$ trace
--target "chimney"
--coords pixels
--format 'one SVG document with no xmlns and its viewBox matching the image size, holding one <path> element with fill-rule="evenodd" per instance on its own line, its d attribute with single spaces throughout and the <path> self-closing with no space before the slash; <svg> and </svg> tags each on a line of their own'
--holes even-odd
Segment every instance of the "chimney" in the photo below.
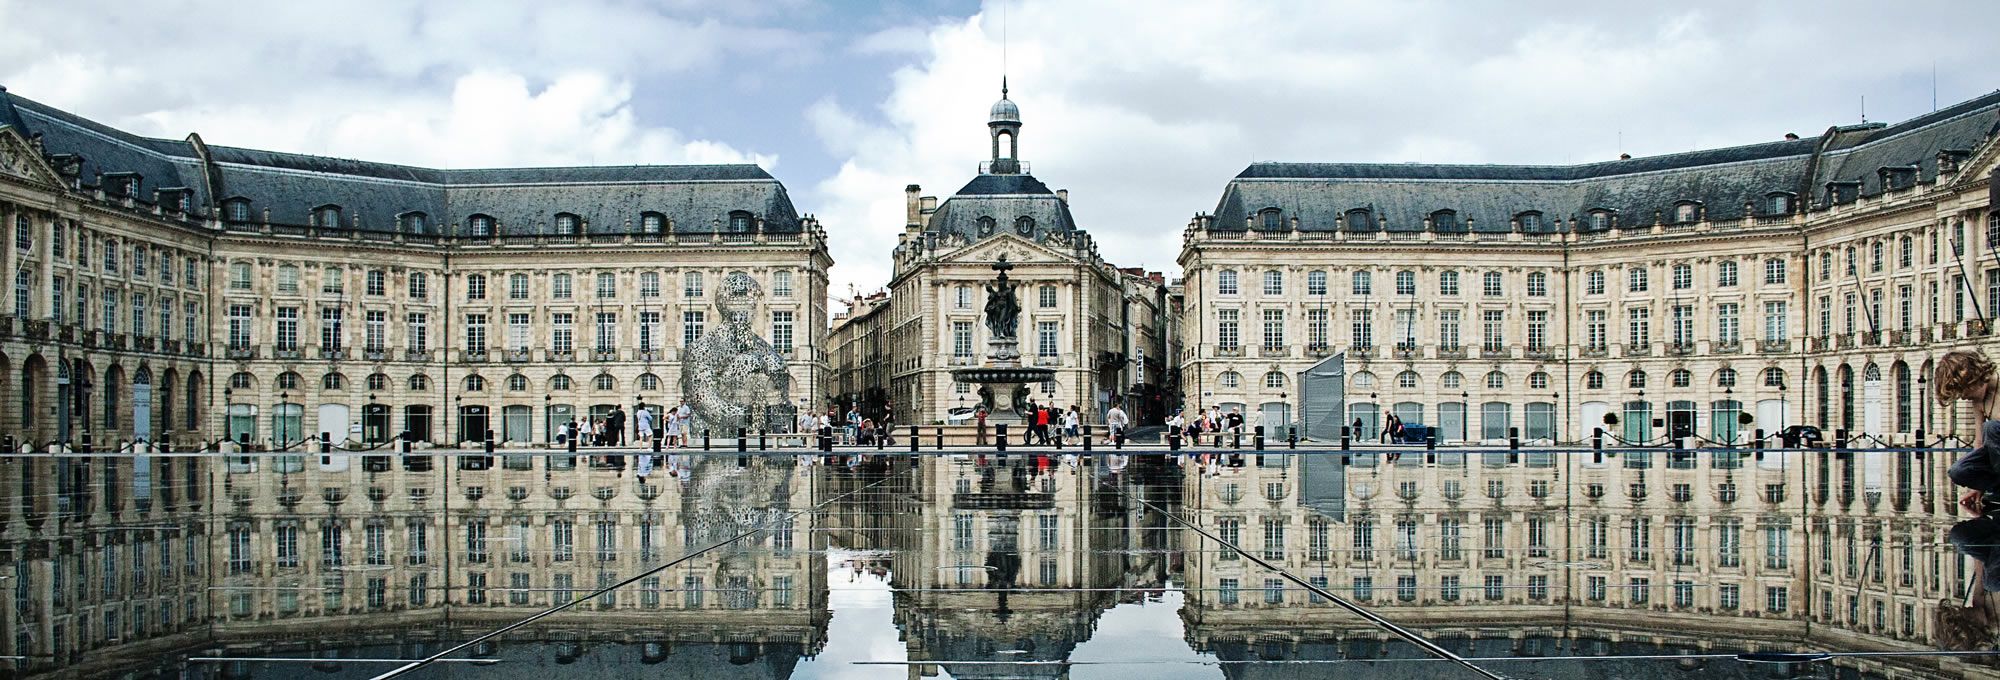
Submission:
<svg viewBox="0 0 2000 680">
<path fill-rule="evenodd" d="M 1789 133 L 1789 132 L 1784 135 L 1784 139 L 1788 141 L 1795 141 L 1801 138 L 1795 133 Z"/>
<path fill-rule="evenodd" d="M 1068 193 L 1067 189 L 1058 189 L 1056 193 L 1060 201 L 1066 206 L 1068 203 Z"/>
<path fill-rule="evenodd" d="M 1633 157 L 1628 153 L 1621 153 L 1618 160 L 1629 160 Z"/>
<path fill-rule="evenodd" d="M 920 186 L 916 184 L 910 184 L 905 187 L 906 201 L 906 231 L 913 232 L 920 230 L 921 224 L 919 209 L 919 202 Z"/>
</svg>

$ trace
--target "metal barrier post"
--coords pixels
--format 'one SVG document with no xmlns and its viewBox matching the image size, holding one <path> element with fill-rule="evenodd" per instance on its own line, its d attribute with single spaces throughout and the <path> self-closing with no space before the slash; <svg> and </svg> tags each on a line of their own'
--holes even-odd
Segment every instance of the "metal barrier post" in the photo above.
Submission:
<svg viewBox="0 0 2000 680">
<path fill-rule="evenodd" d="M 711 450 L 711 431 L 705 428 L 702 433 L 703 437 L 703 450 L 707 451 Z"/>
<path fill-rule="evenodd" d="M 1520 447 L 1519 427 L 1508 427 L 1509 445 L 1510 450 L 1518 451 Z"/>
<path fill-rule="evenodd" d="M 1092 426 L 1084 423 L 1081 427 L 1081 446 L 1083 450 L 1087 452 L 1093 450 L 1093 445 L 1092 441 L 1093 437 Z"/>
<path fill-rule="evenodd" d="M 1601 451 L 1604 447 L 1604 431 L 1602 427 L 1593 427 L 1592 446 L 1593 450 Z"/>
<path fill-rule="evenodd" d="M 996 433 L 996 448 L 998 452 L 1003 453 L 1007 452 L 1008 440 L 1008 428 L 1007 424 L 1001 423 L 995 425 Z"/>
<path fill-rule="evenodd" d="M 745 452 L 747 449 L 747 428 L 738 427 L 736 433 L 736 448 L 738 452 Z"/>
<path fill-rule="evenodd" d="M 1342 425 L 1340 429 L 1340 449 L 1346 451 L 1351 449 L 1351 436 L 1352 438 L 1351 426 L 1346 425 Z"/>
<path fill-rule="evenodd" d="M 1253 448 L 1260 451 L 1265 449 L 1265 430 L 1263 425 L 1254 426 L 1253 437 Z"/>
</svg>

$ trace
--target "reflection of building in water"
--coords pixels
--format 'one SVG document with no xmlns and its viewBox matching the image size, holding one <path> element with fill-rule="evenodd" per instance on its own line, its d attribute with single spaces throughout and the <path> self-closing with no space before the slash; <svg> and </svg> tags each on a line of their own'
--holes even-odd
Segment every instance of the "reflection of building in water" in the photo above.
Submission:
<svg viewBox="0 0 2000 680">
<path fill-rule="evenodd" d="M 1076 646 L 1092 635 L 1099 615 L 1126 597 L 1118 588 L 1158 588 L 1165 581 L 1166 561 L 1162 551 L 1159 517 L 1127 508 L 1118 495 L 1094 492 L 1096 479 L 1107 473 L 1102 465 L 1071 468 L 1055 457 L 1012 455 L 927 460 L 916 472 L 921 514 L 905 523 L 910 548 L 898 556 L 892 584 L 897 589 L 896 614 L 912 661 L 1046 661 L 1067 659 Z M 1042 677 L 1065 673 L 1059 666 L 946 665 L 942 668 L 954 677 Z M 911 674 L 934 675 L 938 667 L 911 666 Z"/>
<path fill-rule="evenodd" d="M 1941 478 L 1942 455 L 1902 467 L 1881 486 L 1870 486 L 1863 462 L 1842 454 L 1616 452 L 1467 454 L 1411 450 L 1392 462 L 1355 452 L 1346 471 L 1346 517 L 1339 520 L 1300 506 L 1298 457 L 1245 455 L 1243 465 L 1185 481 L 1189 514 L 1206 530 L 1323 588 L 1428 634 L 1512 638 L 1539 635 L 1560 626 L 1560 635 L 1605 634 L 1618 641 L 1670 644 L 1693 650 L 1738 643 L 1773 648 L 1918 651 L 1937 648 L 1932 623 L 1938 601 L 1963 597 L 1969 567 L 1942 538 L 1955 518 L 1951 499 L 1910 492 Z M 1198 650 L 1248 645 L 1284 659 L 1310 654 L 1313 645 L 1388 638 L 1349 613 L 1202 538 L 1190 536 L 1186 567 L 1189 637 Z M 1949 675 L 1991 670 L 1955 661 L 1912 660 L 1899 666 Z M 1886 670 L 1880 661 L 1857 661 L 1859 669 Z M 1286 626 L 1273 626 L 1274 611 L 1282 608 Z"/>
<path fill-rule="evenodd" d="M 101 601 L 126 603 L 103 614 L 53 601 L 18 611 L 72 611 L 70 632 L 13 638 L 16 650 L 57 654 L 59 666 L 81 653 L 175 630 L 163 620 L 209 622 L 218 641 L 364 633 L 388 627 L 497 624 L 566 602 L 757 526 L 774 527 L 584 604 L 588 618 L 553 621 L 590 627 L 647 626 L 679 631 L 656 638 L 707 642 L 746 649 L 794 649 L 808 655 L 819 649 L 827 619 L 823 570 L 800 540 L 810 535 L 809 513 L 787 520 L 788 513 L 809 507 L 810 485 L 787 458 L 700 457 L 658 470 L 644 482 L 562 456 L 503 456 L 487 469 L 480 458 L 414 458 L 397 465 L 390 457 L 324 457 L 309 455 L 209 460 L 199 498 L 215 498 L 216 507 L 185 508 L 214 540 L 201 540 L 183 563 L 187 542 L 162 539 L 158 547 L 99 550 L 76 557 L 31 560 L 25 568 L 39 587 L 54 570 L 77 582 L 129 573 L 121 583 L 151 583 L 154 590 L 185 580 L 185 600 L 150 602 L 132 591 L 106 589 Z M 93 516 L 64 531 L 69 536 L 116 535 L 103 527 L 133 522 L 127 514 Z M 11 546 L 43 550 L 90 539 L 49 540 L 46 527 Z M 158 475 L 151 487 L 156 499 L 178 486 Z M 169 565 L 143 555 L 173 555 Z M 50 630 L 50 621 L 37 617 L 29 622 Z M 25 516 L 9 527 L 31 525 Z"/>
</svg>

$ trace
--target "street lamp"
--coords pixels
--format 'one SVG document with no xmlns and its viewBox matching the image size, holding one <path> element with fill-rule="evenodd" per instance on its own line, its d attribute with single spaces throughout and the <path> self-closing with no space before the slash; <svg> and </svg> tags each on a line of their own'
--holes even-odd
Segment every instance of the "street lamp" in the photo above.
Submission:
<svg viewBox="0 0 2000 680">
<path fill-rule="evenodd" d="M 285 426 L 289 410 L 284 408 L 289 403 L 288 391 L 281 391 L 280 396 L 279 408 L 287 410 L 287 414 L 280 415 L 278 421 L 280 426 L 278 430 L 279 445 L 282 446 L 290 442 L 289 435 L 290 435 L 289 428 Z"/>
</svg>

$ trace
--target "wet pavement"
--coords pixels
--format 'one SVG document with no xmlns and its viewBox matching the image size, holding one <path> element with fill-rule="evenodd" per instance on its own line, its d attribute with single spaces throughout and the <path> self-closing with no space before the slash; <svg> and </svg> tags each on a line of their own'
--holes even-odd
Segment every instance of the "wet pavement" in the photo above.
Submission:
<svg viewBox="0 0 2000 680">
<path fill-rule="evenodd" d="M 1292 678 L 1999 677 L 1993 657 L 1939 655 L 1941 648 L 1992 649 L 1993 628 L 1958 606 L 1980 578 L 1970 553 L 1984 559 L 1994 531 L 1930 492 L 1949 456 L 1889 452 L 1395 451 L 1092 452 L 693 452 L 656 458 L 507 451 L 498 455 L 14 456 L 0 459 L 0 580 L 13 594 L 3 615 L 11 677 L 250 678 L 475 678 L 622 677 L 779 678 Z"/>
</svg>

